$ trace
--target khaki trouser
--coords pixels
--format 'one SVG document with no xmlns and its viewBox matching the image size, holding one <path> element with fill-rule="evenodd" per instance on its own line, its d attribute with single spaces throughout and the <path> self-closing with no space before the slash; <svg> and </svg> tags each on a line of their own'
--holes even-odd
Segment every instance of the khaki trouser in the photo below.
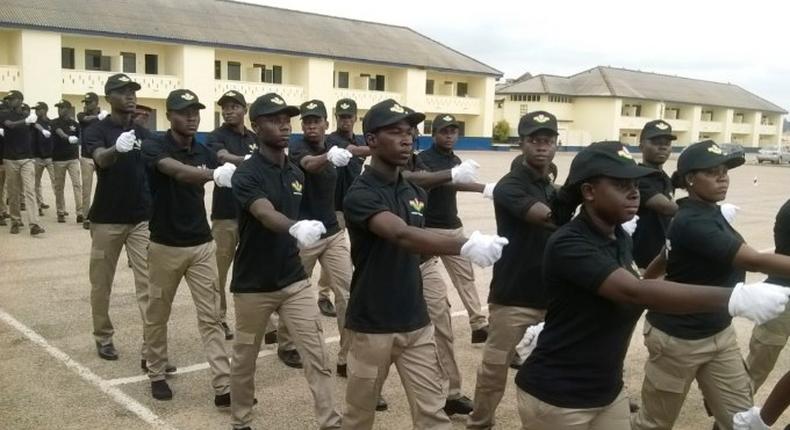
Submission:
<svg viewBox="0 0 790 430">
<path fill-rule="evenodd" d="M 447 399 L 457 399 L 461 397 L 461 376 L 454 352 L 454 337 L 452 327 L 452 320 L 449 302 L 447 298 L 447 288 L 438 269 L 438 259 L 434 257 L 425 262 L 420 266 L 423 280 L 423 293 L 429 316 L 435 328 L 434 334 L 437 352 L 443 377 L 443 385 L 447 393 Z"/>
<path fill-rule="evenodd" d="M 469 321 L 472 331 L 487 326 L 486 317 L 482 311 L 478 294 L 476 288 L 473 268 L 470 260 L 460 256 L 444 255 L 440 257 L 453 284 L 458 292 L 460 298 L 469 316 Z M 464 238 L 464 233 L 463 228 L 451 229 L 425 228 L 427 230 L 439 234 L 456 238 Z"/>
<path fill-rule="evenodd" d="M 236 248 L 239 240 L 238 229 L 238 222 L 234 219 L 212 220 L 212 235 L 216 243 L 216 258 L 219 280 L 220 302 L 220 316 L 223 323 L 226 319 L 227 311 L 226 291 L 227 277 L 229 269 L 234 260 Z"/>
<path fill-rule="evenodd" d="M 747 360 L 747 368 L 752 380 L 755 392 L 764 382 L 771 371 L 774 367 L 779 356 L 790 336 L 790 306 L 788 306 L 780 316 L 764 324 L 760 325 L 754 327 L 750 341 L 749 348 L 749 354 Z"/>
<path fill-rule="evenodd" d="M 55 179 L 53 162 L 51 158 L 41 159 L 43 158 L 35 158 L 35 188 L 36 198 L 39 208 L 44 203 L 42 191 L 41 182 L 44 170 L 47 170 L 54 192 L 54 187 Z"/>
<path fill-rule="evenodd" d="M 56 204 L 56 209 L 58 216 L 66 212 L 65 198 L 64 194 L 66 173 L 68 173 L 72 186 L 74 198 L 76 215 L 84 215 L 82 203 L 82 190 L 79 161 L 75 159 L 66 161 L 57 161 L 53 163 L 54 167 L 54 188 Z"/>
<path fill-rule="evenodd" d="M 528 327 L 538 324 L 544 320 L 545 310 L 524 307 L 489 304 L 489 334 L 483 350 L 482 362 L 477 372 L 476 386 L 474 396 L 474 409 L 467 422 L 467 429 L 489 429 L 493 427 L 495 422 L 495 411 L 503 396 L 507 381 L 509 365 L 515 353 L 515 347 L 523 337 Z"/>
<path fill-rule="evenodd" d="M 521 420 L 523 430 L 631 430 L 629 414 L 629 401 L 622 390 L 614 401 L 607 406 L 596 408 L 583 409 L 561 408 L 544 402 L 518 388 L 517 389 L 518 410 Z"/>
<path fill-rule="evenodd" d="M 396 366 L 406 393 L 411 412 L 413 429 L 452 429 L 450 421 L 443 409 L 446 398 L 441 382 L 442 377 L 433 334 L 433 324 L 407 333 L 376 334 L 356 332 L 349 330 L 350 345 L 346 394 L 346 407 L 343 419 L 343 429 L 352 430 L 369 429 L 373 428 L 377 400 L 392 363 Z"/>
<path fill-rule="evenodd" d="M 6 182 L 6 169 L 5 164 L 0 164 L 0 215 L 6 214 L 8 210 L 6 203 L 6 194 L 5 190 Z"/>
<path fill-rule="evenodd" d="M 15 222 L 21 222 L 20 197 L 23 193 L 30 225 L 39 223 L 38 212 L 38 207 L 35 196 L 35 163 L 33 159 L 13 160 L 4 159 L 4 165 L 6 168 L 6 172 L 8 184 L 8 195 L 11 219 Z"/>
<path fill-rule="evenodd" d="M 338 330 L 340 334 L 340 350 L 338 354 L 338 364 L 346 364 L 346 358 L 348 351 L 348 337 L 344 331 L 347 304 L 349 299 L 349 294 L 352 272 L 352 268 L 348 243 L 342 231 L 320 240 L 310 247 L 300 248 L 299 252 L 301 261 L 307 275 L 312 274 L 316 262 L 320 262 L 322 268 L 327 268 L 329 285 L 334 293 Z M 282 326 L 282 318 L 278 330 L 278 340 L 282 349 L 290 340 L 290 335 L 287 326 Z"/>
<path fill-rule="evenodd" d="M 255 396 L 255 378 L 256 362 L 260 347 L 270 315 L 276 310 L 284 324 L 295 334 L 294 339 L 304 361 L 304 372 L 314 400 L 315 415 L 321 429 L 340 429 L 341 415 L 335 405 L 333 394 L 334 386 L 323 337 L 323 332 L 313 294 L 308 281 L 302 280 L 278 291 L 262 293 L 238 293 L 233 295 L 236 325 L 231 374 L 231 406 L 232 424 L 234 428 L 250 426 L 252 421 L 252 408 Z"/>
<path fill-rule="evenodd" d="M 149 299 L 146 313 L 145 338 L 149 345 L 147 357 L 148 375 L 152 381 L 164 380 L 168 358 L 167 326 L 174 298 L 182 278 L 184 278 L 190 290 L 196 309 L 198 327 L 205 353 L 213 375 L 212 386 L 216 395 L 229 393 L 230 377 L 230 364 L 225 345 L 225 338 L 219 315 L 219 294 L 215 252 L 217 247 L 212 241 L 201 245 L 189 247 L 173 247 L 151 242 L 149 246 Z"/>
<path fill-rule="evenodd" d="M 329 270 L 322 265 L 321 267 L 320 276 L 318 283 L 319 297 L 320 298 L 330 299 L 330 294 L 332 290 L 330 283 L 330 278 L 331 278 Z M 343 211 L 337 211 L 335 212 L 341 234 L 345 232 L 346 226 L 344 215 Z"/>
<path fill-rule="evenodd" d="M 82 206 L 85 213 L 88 213 L 90 210 L 93 187 L 93 179 L 95 168 L 95 164 L 93 158 L 80 157 L 79 161 L 81 170 L 82 186 Z"/>
<path fill-rule="evenodd" d="M 692 381 L 696 379 L 705 401 L 721 430 L 732 429 L 733 414 L 749 409 L 753 404 L 751 382 L 745 368 L 736 340 L 735 330 L 731 326 L 713 336 L 697 340 L 687 340 L 671 336 L 644 321 L 645 344 L 650 354 L 645 366 L 645 376 L 642 389 L 642 408 L 632 421 L 632 427 L 636 430 L 673 428 Z"/>
<path fill-rule="evenodd" d="M 93 333 L 96 341 L 103 345 L 111 343 L 114 329 L 109 316 L 109 306 L 112 285 L 121 248 L 125 246 L 132 266 L 135 285 L 135 294 L 138 307 L 144 326 L 145 320 L 145 310 L 148 300 L 148 251 L 149 237 L 148 222 L 142 222 L 137 224 L 109 224 L 93 223 L 90 230 L 92 239 L 89 272 L 89 277 L 91 284 L 91 307 L 93 322 Z M 141 354 L 145 358 L 146 350 L 146 343 L 143 339 Z"/>
</svg>

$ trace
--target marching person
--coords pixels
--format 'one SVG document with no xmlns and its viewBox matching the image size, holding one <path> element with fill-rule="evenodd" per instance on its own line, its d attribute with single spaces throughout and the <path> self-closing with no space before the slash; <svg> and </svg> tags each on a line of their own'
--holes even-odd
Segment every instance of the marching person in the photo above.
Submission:
<svg viewBox="0 0 790 430">
<path fill-rule="evenodd" d="M 48 174 L 54 191 L 55 176 L 52 156 L 53 146 L 51 121 L 48 117 L 48 105 L 43 102 L 39 102 L 33 107 L 37 120 L 34 126 L 37 131 L 34 131 L 33 141 L 33 151 L 35 159 L 35 188 L 36 198 L 38 206 L 39 216 L 44 216 L 44 210 L 50 208 L 43 200 L 41 180 L 45 169 Z"/>
<path fill-rule="evenodd" d="M 80 224 L 84 221 L 84 214 L 82 204 L 82 196 L 79 157 L 79 125 L 71 116 L 72 104 L 64 99 L 54 105 L 58 110 L 58 117 L 51 122 L 53 147 L 52 156 L 55 177 L 54 182 L 57 222 L 62 223 L 66 222 L 65 218 L 67 214 L 66 209 L 64 193 L 66 174 L 68 173 L 71 183 L 74 196 L 76 218 L 76 222 Z"/>
<path fill-rule="evenodd" d="M 82 206 L 84 211 L 88 212 L 91 208 L 91 200 L 93 193 L 93 179 L 96 168 L 94 157 L 92 156 L 90 147 L 86 142 L 85 135 L 91 126 L 105 119 L 110 113 L 99 108 L 99 98 L 97 94 L 93 92 L 87 92 L 82 100 L 83 106 L 83 111 L 77 114 L 77 120 L 80 126 L 81 148 L 80 164 L 81 169 L 83 201 Z M 86 218 L 83 222 L 83 228 L 87 230 L 90 229 L 90 221 Z"/>
<path fill-rule="evenodd" d="M 6 194 L 5 190 L 6 186 L 6 170 L 3 163 L 4 145 L 4 139 L 5 131 L 3 127 L 3 117 L 9 112 L 8 107 L 4 100 L 0 100 L 0 226 L 7 226 L 7 221 L 10 217 L 6 202 Z"/>
</svg>

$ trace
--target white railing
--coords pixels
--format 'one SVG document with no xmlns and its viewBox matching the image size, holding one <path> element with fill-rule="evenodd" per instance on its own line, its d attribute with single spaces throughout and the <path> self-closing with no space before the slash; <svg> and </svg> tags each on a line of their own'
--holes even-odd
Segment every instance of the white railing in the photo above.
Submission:
<svg viewBox="0 0 790 430">
<path fill-rule="evenodd" d="M 368 109 L 375 104 L 384 100 L 391 98 L 400 103 L 402 101 L 402 97 L 400 93 L 387 92 L 383 91 L 375 91 L 339 88 L 334 88 L 334 94 L 336 99 L 349 98 L 353 99 L 357 104 L 358 109 Z"/>
<path fill-rule="evenodd" d="M 717 133 L 722 131 L 723 127 L 723 123 L 715 121 L 700 121 L 699 128 L 700 132 L 712 132 Z"/>
<path fill-rule="evenodd" d="M 479 115 L 482 111 L 481 99 L 477 98 L 469 97 L 441 96 L 435 95 L 426 95 L 426 112 L 446 113 L 458 115 L 462 114 L 471 115 Z"/>
<path fill-rule="evenodd" d="M 21 90 L 22 83 L 21 80 L 21 73 L 18 66 L 4 65 L 0 65 L 0 91 L 7 92 L 13 90 Z"/>
<path fill-rule="evenodd" d="M 305 92 L 304 88 L 300 86 L 265 83 L 238 81 L 216 80 L 215 83 L 215 95 L 214 100 L 218 100 L 221 95 L 231 90 L 237 91 L 243 95 L 249 104 L 260 96 L 272 92 L 276 93 L 282 97 L 288 104 L 297 105 L 305 101 Z"/>
<path fill-rule="evenodd" d="M 100 95 L 104 93 L 104 85 L 108 77 L 119 72 L 78 70 L 62 69 L 62 92 L 65 94 L 83 94 L 87 92 L 95 92 Z M 167 75 L 160 75 L 138 74 L 129 73 L 128 76 L 133 80 L 141 85 L 141 89 L 137 93 L 138 98 L 150 98 L 165 99 L 170 92 L 180 87 L 180 81 L 177 76 Z"/>
</svg>

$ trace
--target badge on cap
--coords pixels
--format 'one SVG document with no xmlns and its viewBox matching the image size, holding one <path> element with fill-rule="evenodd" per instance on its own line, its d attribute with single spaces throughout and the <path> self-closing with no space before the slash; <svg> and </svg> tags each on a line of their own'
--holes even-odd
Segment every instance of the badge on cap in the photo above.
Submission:
<svg viewBox="0 0 790 430">
<path fill-rule="evenodd" d="M 315 109 L 318 105 L 316 103 L 312 102 L 304 106 L 308 109 Z"/>
<path fill-rule="evenodd" d="M 420 199 L 416 198 L 415 198 L 409 201 L 409 203 L 410 207 L 414 210 L 410 213 L 415 215 L 422 216 L 422 212 L 424 208 L 424 204 Z"/>
<path fill-rule="evenodd" d="M 294 180 L 291 184 L 292 189 L 295 195 L 301 195 L 302 193 L 303 185 L 299 182 Z"/>
<path fill-rule="evenodd" d="M 185 93 L 181 95 L 182 100 L 191 101 L 195 99 L 195 97 L 193 94 L 189 93 Z"/>
<path fill-rule="evenodd" d="M 224 96 L 233 97 L 235 97 L 237 94 L 233 91 L 229 91 L 225 93 Z"/>
<path fill-rule="evenodd" d="M 538 123 L 545 123 L 549 121 L 550 119 L 549 117 L 543 114 L 541 114 L 534 117 L 533 120 Z"/>
<path fill-rule="evenodd" d="M 442 119 L 445 121 L 450 122 L 448 121 L 453 121 L 454 119 L 453 117 L 449 115 L 445 115 Z"/>
<path fill-rule="evenodd" d="M 390 111 L 401 114 L 405 113 L 405 111 L 403 107 L 396 103 L 390 108 Z"/>
<path fill-rule="evenodd" d="M 118 80 L 122 82 L 130 82 L 130 78 L 129 78 L 126 76 L 122 76 L 118 77 Z"/>
<path fill-rule="evenodd" d="M 84 97 L 85 98 L 87 98 L 91 97 L 90 93 L 86 93 Z"/>
<path fill-rule="evenodd" d="M 618 150 L 618 155 L 624 159 L 633 160 L 633 158 L 632 156 L 626 147 L 623 147 L 619 152 Z"/>
<path fill-rule="evenodd" d="M 273 103 L 278 105 L 282 105 L 285 104 L 285 101 L 279 97 L 273 97 L 269 100 Z"/>
<path fill-rule="evenodd" d="M 655 128 L 656 128 L 663 131 L 663 130 L 667 130 L 669 127 L 668 123 L 660 122 L 656 124 L 655 123 Z"/>
<path fill-rule="evenodd" d="M 713 144 L 707 148 L 707 151 L 713 153 L 713 154 L 722 155 L 722 151 L 720 147 L 718 145 L 714 144 Z"/>
<path fill-rule="evenodd" d="M 350 104 L 346 103 L 344 103 L 340 105 L 340 108 L 343 109 L 348 109 L 350 106 Z"/>
</svg>

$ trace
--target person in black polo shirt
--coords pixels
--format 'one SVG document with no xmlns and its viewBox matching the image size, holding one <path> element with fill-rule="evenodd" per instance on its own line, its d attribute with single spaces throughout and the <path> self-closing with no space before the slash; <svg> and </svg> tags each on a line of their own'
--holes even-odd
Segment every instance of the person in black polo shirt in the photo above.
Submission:
<svg viewBox="0 0 790 430">
<path fill-rule="evenodd" d="M 494 183 L 486 185 L 475 183 L 448 183 L 430 189 L 425 210 L 425 222 L 426 228 L 436 233 L 460 237 L 464 235 L 462 223 L 459 217 L 456 197 L 457 191 L 470 191 L 483 193 L 485 198 L 493 198 Z M 479 297 L 476 289 L 473 267 L 468 260 L 455 256 L 442 256 L 441 259 L 457 291 L 468 314 L 471 330 L 472 343 L 483 343 L 487 337 L 487 320 L 481 309 Z M 434 119 L 432 128 L 433 146 L 419 153 L 417 157 L 430 171 L 439 171 L 452 169 L 462 163 L 461 159 L 452 151 L 459 138 L 459 124 L 454 116 L 447 114 L 440 114 Z"/>
<path fill-rule="evenodd" d="M 7 106 L 4 100 L 0 100 L 0 226 L 7 226 L 7 219 L 10 217 L 6 203 L 6 195 L 5 191 L 6 177 L 6 171 L 3 163 L 4 141 L 5 130 L 3 127 L 3 118 L 9 111 Z"/>
<path fill-rule="evenodd" d="M 35 188 L 37 204 L 38 204 L 39 216 L 44 216 L 43 210 L 50 208 L 43 200 L 41 180 L 45 169 L 48 173 L 54 191 L 54 169 L 52 157 L 52 153 L 53 147 L 51 121 L 47 116 L 48 110 L 48 105 L 43 102 L 38 102 L 34 108 L 37 119 L 35 127 L 39 133 L 34 133 L 33 137 L 35 164 Z"/>
<path fill-rule="evenodd" d="M 213 180 L 218 187 L 229 187 L 231 177 L 236 168 L 231 162 L 220 165 L 213 151 L 194 140 L 200 121 L 200 110 L 205 108 L 194 92 L 185 89 L 171 91 L 166 101 L 167 116 L 171 126 L 162 141 L 146 140 L 142 146 L 143 159 L 146 165 L 153 202 L 153 211 L 150 223 L 150 243 L 148 251 L 149 279 L 149 298 L 145 315 L 145 338 L 148 344 L 146 357 L 152 395 L 157 400 L 169 400 L 173 395 L 165 379 L 168 354 L 167 327 L 173 300 L 181 280 L 185 279 L 194 302 L 198 321 L 198 328 L 212 373 L 212 385 L 215 392 L 215 406 L 227 408 L 230 404 L 230 367 L 218 305 L 219 301 L 218 278 L 215 253 L 216 249 L 206 217 L 204 198 L 204 184 Z"/>
<path fill-rule="evenodd" d="M 625 146 L 618 142 L 597 142 L 579 152 L 573 160 L 563 191 L 572 197 L 573 202 L 582 205 L 579 215 L 556 231 L 545 247 L 543 277 L 549 300 L 545 327 L 538 337 L 537 345 L 516 375 L 519 414 L 524 428 L 543 430 L 577 429 L 630 430 L 629 408 L 622 381 L 623 363 L 634 328 L 644 308 L 679 314 L 729 311 L 732 315 L 746 317 L 756 321 L 767 321 L 779 314 L 787 302 L 790 290 L 768 284 L 739 285 L 733 290 L 659 280 L 643 280 L 633 260 L 630 239 L 620 225 L 634 217 L 639 207 L 638 179 L 656 172 L 652 169 L 637 165 Z"/>
<path fill-rule="evenodd" d="M 474 232 L 469 239 L 444 236 L 424 230 L 425 192 L 402 177 L 401 170 L 412 157 L 412 128 L 425 119 L 424 114 L 408 111 L 391 98 L 371 106 L 363 121 L 364 136 L 373 158 L 370 166 L 350 187 L 344 201 L 344 213 L 351 240 L 351 252 L 354 270 L 346 322 L 350 343 L 346 406 L 343 424 L 346 429 L 372 429 L 378 396 L 391 364 L 395 363 L 409 400 L 414 428 L 449 429 L 452 425 L 443 409 L 446 398 L 431 325 L 423 295 L 420 268 L 421 255 L 463 255 L 482 267 L 490 265 L 498 259 L 507 240 Z"/>
<path fill-rule="evenodd" d="M 131 116 L 136 104 L 136 92 L 141 87 L 124 74 L 116 74 L 109 77 L 105 85 L 106 99 L 111 106 L 113 114 L 84 130 L 81 137 L 83 147 L 92 155 L 96 165 L 97 177 L 96 195 L 88 214 L 91 232 L 91 252 L 89 275 L 91 286 L 91 307 L 93 322 L 93 332 L 99 357 L 106 360 L 118 360 L 118 354 L 112 340 L 114 329 L 109 316 L 109 301 L 120 249 L 125 247 L 130 257 L 134 278 L 136 299 L 142 322 L 148 299 L 148 277 L 147 250 L 149 242 L 148 222 L 151 209 L 151 199 L 140 150 L 141 141 L 149 137 L 147 129 L 132 125 Z M 145 355 L 145 340 L 140 354 Z M 146 364 L 143 358 L 141 368 Z M 88 210 L 88 206 L 83 206 L 83 210 Z"/>
<path fill-rule="evenodd" d="M 473 411 L 467 423 L 467 428 L 490 428 L 494 425 L 496 409 L 504 393 L 509 365 L 515 354 L 514 349 L 529 328 L 543 321 L 547 302 L 546 293 L 541 276 L 544 247 L 549 236 L 556 228 L 552 213 L 556 192 L 548 173 L 556 151 L 557 125 L 556 116 L 544 111 L 535 111 L 522 116 L 518 126 L 524 163 L 505 175 L 496 185 L 494 192 L 494 206 L 498 234 L 509 239 L 510 244 L 504 251 L 501 259 L 494 265 L 488 300 L 489 306 L 489 334 L 477 374 Z"/>
<path fill-rule="evenodd" d="M 217 102 L 221 109 L 223 120 L 223 124 L 208 135 L 206 144 L 217 153 L 217 157 L 220 162 L 226 162 L 238 165 L 243 161 L 245 156 L 251 154 L 257 149 L 254 133 L 245 127 L 244 118 L 247 112 L 247 105 L 243 95 L 235 90 L 230 90 L 223 94 Z M 238 241 L 238 209 L 231 190 L 227 188 L 218 188 L 213 191 L 211 216 L 212 224 L 212 234 L 217 246 L 216 258 L 219 275 L 221 317 L 226 339 L 233 339 L 233 334 L 226 322 L 227 306 L 225 288 L 228 272 L 233 259 Z"/>
<path fill-rule="evenodd" d="M 297 220 L 305 183 L 304 173 L 285 154 L 291 132 L 290 118 L 299 114 L 299 108 L 288 105 L 278 94 L 270 93 L 257 98 L 250 108 L 249 117 L 257 136 L 259 149 L 240 165 L 232 180 L 233 193 L 241 209 L 239 215 L 239 243 L 236 253 L 230 290 L 233 294 L 236 326 L 231 369 L 232 423 L 234 429 L 250 429 L 254 401 L 256 360 L 271 312 L 277 311 L 283 323 L 288 326 L 304 360 L 304 372 L 314 399 L 316 418 L 320 429 L 338 429 L 341 424 L 341 417 L 333 398 L 332 373 L 329 366 L 318 313 L 308 279 L 299 257 L 299 246 L 313 245 L 327 231 L 319 220 Z"/>
<path fill-rule="evenodd" d="M 89 211 L 91 207 L 91 199 L 93 191 L 93 178 L 96 167 L 91 153 L 91 149 L 84 138 L 84 135 L 91 126 L 105 119 L 110 113 L 99 108 L 99 98 L 97 94 L 93 92 L 87 92 L 82 101 L 84 106 L 83 111 L 77 114 L 77 120 L 80 126 L 81 146 L 81 156 L 80 161 L 82 182 L 83 202 L 82 206 L 85 211 Z M 86 218 L 83 222 L 83 228 L 90 229 L 90 221 Z"/>
<path fill-rule="evenodd" d="M 633 422 L 636 429 L 673 428 L 692 381 L 696 379 L 707 405 L 719 428 L 730 428 L 734 414 L 753 406 L 752 384 L 744 365 L 731 322 L 732 315 L 722 309 L 679 316 L 656 309 L 647 313 L 645 327 L 645 343 L 651 356 L 645 366 L 645 377 L 642 389 L 642 409 Z M 729 186 L 728 170 L 742 165 L 745 160 L 741 154 L 726 155 L 713 141 L 708 140 L 689 145 L 679 157 L 677 170 L 673 175 L 674 187 L 686 189 L 690 197 L 678 201 L 679 207 L 667 233 L 665 260 L 666 279 L 670 281 L 708 285 L 715 291 L 736 297 L 748 270 L 779 277 L 790 277 L 790 257 L 774 254 L 762 254 L 749 247 L 741 236 L 724 217 L 718 204 L 725 199 Z"/>
<path fill-rule="evenodd" d="M 342 98 L 336 102 L 334 114 L 337 126 L 336 130 L 325 137 L 327 149 L 333 146 L 348 150 L 353 156 L 347 165 L 337 168 L 337 178 L 335 194 L 335 208 L 338 224 L 341 230 L 345 230 L 345 221 L 343 215 L 343 200 L 349 187 L 361 172 L 365 159 L 370 153 L 365 144 L 363 136 L 354 134 L 354 128 L 357 121 L 357 103 L 351 98 Z M 331 290 L 329 280 L 329 273 L 322 265 L 320 278 L 318 283 L 319 291 L 318 306 L 323 315 L 335 318 L 336 312 L 330 297 Z"/>
<path fill-rule="evenodd" d="M 65 224 L 66 209 L 64 193 L 66 173 L 68 173 L 71 182 L 74 195 L 76 218 L 77 223 L 84 223 L 84 214 L 82 204 L 81 177 L 80 178 L 78 124 L 71 116 L 72 104 L 64 99 L 54 105 L 58 110 L 58 117 L 51 122 L 53 147 L 52 157 L 55 177 L 54 181 L 57 221 Z"/>
</svg>

